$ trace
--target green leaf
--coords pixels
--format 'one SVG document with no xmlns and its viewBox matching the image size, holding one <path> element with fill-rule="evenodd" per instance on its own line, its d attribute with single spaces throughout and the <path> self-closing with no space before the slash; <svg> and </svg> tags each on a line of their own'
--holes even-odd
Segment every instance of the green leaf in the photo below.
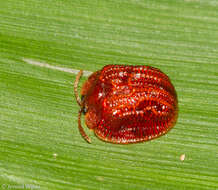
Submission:
<svg viewBox="0 0 218 190">
<path fill-rule="evenodd" d="M 0 149 L 0 189 L 67 189 L 94 190 L 98 189 L 139 190 L 212 189 L 218 189 L 218 148 L 217 144 L 218 106 L 218 2 L 214 0 L 150 0 L 146 1 L 140 0 L 72 0 L 49 0 L 45 1 L 41 0 L 0 0 Z M 117 64 L 150 65 L 158 68 L 169 75 L 177 91 L 179 100 L 179 117 L 176 126 L 166 135 L 155 140 L 133 145 L 118 145 L 102 142 L 93 133 L 88 131 L 83 120 L 83 125 L 92 140 L 92 144 L 86 143 L 79 133 L 77 123 L 77 117 L 79 108 L 74 98 L 73 87 L 75 76 L 70 69 L 93 71 L 99 70 L 106 64 Z M 80 86 L 88 78 L 84 76 L 81 81 Z M 179 160 L 182 154 L 186 154 L 184 160 Z M 32 61 L 37 64 L 28 64 Z"/>
</svg>

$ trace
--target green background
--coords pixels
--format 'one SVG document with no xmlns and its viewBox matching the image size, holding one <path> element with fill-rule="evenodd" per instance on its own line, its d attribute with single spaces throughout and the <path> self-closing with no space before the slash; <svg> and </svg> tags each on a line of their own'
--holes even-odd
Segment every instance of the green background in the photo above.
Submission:
<svg viewBox="0 0 218 190">
<path fill-rule="evenodd" d="M 29 185 L 34 189 L 58 189 L 99 190 L 109 189 L 123 190 L 184 189 L 218 189 L 218 148 L 217 144 L 218 110 L 218 1 L 212 0 L 150 0 L 146 1 L 138 0 L 46 0 L 0 0 L 0 153 L 0 189 L 25 189 Z M 158 68 L 169 75 L 177 91 L 179 100 L 179 117 L 176 126 L 166 135 L 158 139 L 143 143 L 131 145 L 116 145 L 100 141 L 83 125 L 92 140 L 92 144 L 86 143 L 80 136 L 77 126 L 77 113 L 79 109 L 74 97 L 73 88 L 74 74 L 28 64 L 22 59 L 30 59 L 66 68 L 94 71 L 101 69 L 104 65 L 113 64 L 151 65 Z M 179 159 L 181 154 L 185 154 L 187 158 L 183 162 Z M 88 78 L 83 77 L 80 85 Z"/>
</svg>

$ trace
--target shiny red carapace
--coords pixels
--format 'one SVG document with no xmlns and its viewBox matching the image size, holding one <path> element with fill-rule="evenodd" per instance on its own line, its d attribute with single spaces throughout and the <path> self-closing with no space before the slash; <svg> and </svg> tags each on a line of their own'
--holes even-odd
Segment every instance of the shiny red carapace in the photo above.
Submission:
<svg viewBox="0 0 218 190">
<path fill-rule="evenodd" d="M 103 69 L 93 73 L 84 84 L 81 90 L 81 101 L 79 97 L 77 89 L 79 80 L 82 74 L 82 71 L 79 72 L 75 81 L 74 88 L 77 101 L 81 108 L 79 112 L 78 124 L 81 135 L 89 142 L 91 142 L 90 138 L 85 133 L 81 125 L 81 113 L 85 113 L 85 121 L 87 126 L 94 131 L 97 137 L 104 141 L 120 144 L 125 144 L 141 142 L 156 138 L 166 133 L 175 125 L 178 114 L 178 104 L 176 91 L 169 78 L 169 77 L 158 69 L 148 66 L 134 66 L 112 65 L 107 65 Z"/>
</svg>

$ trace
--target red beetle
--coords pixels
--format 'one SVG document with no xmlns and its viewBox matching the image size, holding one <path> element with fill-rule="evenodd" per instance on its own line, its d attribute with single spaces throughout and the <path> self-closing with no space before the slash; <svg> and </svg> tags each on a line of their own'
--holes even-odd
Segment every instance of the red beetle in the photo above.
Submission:
<svg viewBox="0 0 218 190">
<path fill-rule="evenodd" d="M 81 90 L 81 101 L 79 97 L 77 89 L 79 80 L 82 74 L 82 71 L 79 72 L 75 81 L 74 88 L 76 99 L 81 108 L 79 112 L 78 121 L 79 130 L 84 139 L 90 143 L 91 141 L 84 131 L 81 125 L 81 113 L 85 113 L 85 121 L 87 126 L 94 131 L 97 137 L 104 141 L 120 144 L 125 144 L 141 142 L 156 138 L 166 133 L 175 125 L 178 114 L 178 104 L 176 91 L 169 78 L 169 77 L 158 69 L 148 66 L 134 66 L 112 65 L 107 65 L 103 69 L 93 73 L 84 84 Z"/>
</svg>

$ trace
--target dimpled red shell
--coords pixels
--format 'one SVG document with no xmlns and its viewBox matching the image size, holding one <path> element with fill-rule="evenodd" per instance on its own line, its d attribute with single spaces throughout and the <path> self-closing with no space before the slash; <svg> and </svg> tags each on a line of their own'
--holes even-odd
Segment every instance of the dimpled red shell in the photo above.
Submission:
<svg viewBox="0 0 218 190">
<path fill-rule="evenodd" d="M 107 65 L 100 71 L 95 72 L 90 78 L 92 82 L 91 86 L 86 91 L 85 104 L 88 108 L 86 124 L 91 128 L 92 128 L 97 136 L 104 141 L 121 144 L 135 143 L 149 140 L 161 136 L 170 130 L 176 123 L 178 112 L 178 105 L 176 92 L 168 76 L 158 69 L 148 66 L 133 66 L 111 65 Z M 95 118 L 94 121 L 87 118 Z"/>
</svg>

